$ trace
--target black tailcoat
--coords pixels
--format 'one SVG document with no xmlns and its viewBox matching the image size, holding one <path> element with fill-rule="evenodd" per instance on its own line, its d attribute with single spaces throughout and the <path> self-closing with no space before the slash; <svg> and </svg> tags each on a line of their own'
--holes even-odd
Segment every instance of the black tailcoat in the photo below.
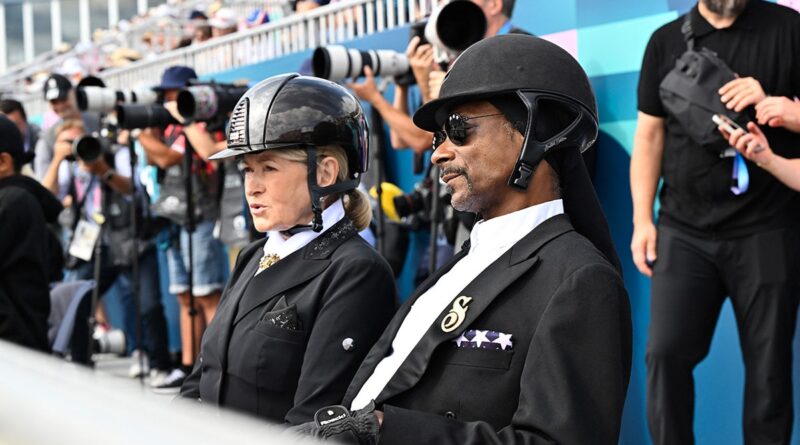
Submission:
<svg viewBox="0 0 800 445">
<path fill-rule="evenodd" d="M 346 217 L 310 243 L 254 277 L 266 240 L 257 241 L 242 251 L 214 318 L 203 336 L 199 360 L 181 390 L 181 396 L 235 409 L 280 422 L 300 423 L 312 420 L 316 409 L 340 402 L 356 370 L 394 314 L 397 298 L 392 272 L 384 259 L 358 235 L 352 223 Z M 289 308 L 295 307 L 300 324 L 299 329 L 288 329 L 277 326 L 266 320 L 277 304 L 285 302 Z"/>
<path fill-rule="evenodd" d="M 456 295 L 472 297 L 462 324 L 452 332 L 443 333 L 442 322 L 452 307 L 447 306 L 375 400 L 385 414 L 380 436 L 380 444 L 472 444 L 501 443 L 616 444 L 630 371 L 631 349 L 630 305 L 620 275 L 587 239 L 575 232 L 567 216 L 561 214 L 542 223 L 500 257 Z M 359 369 L 343 401 L 348 407 L 379 362 L 390 350 L 391 343 L 414 301 L 466 254 L 467 248 L 449 264 L 431 276 L 401 308 Z M 504 350 L 457 347 L 454 341 L 466 329 L 490 330 L 512 335 L 513 348 Z"/>
</svg>

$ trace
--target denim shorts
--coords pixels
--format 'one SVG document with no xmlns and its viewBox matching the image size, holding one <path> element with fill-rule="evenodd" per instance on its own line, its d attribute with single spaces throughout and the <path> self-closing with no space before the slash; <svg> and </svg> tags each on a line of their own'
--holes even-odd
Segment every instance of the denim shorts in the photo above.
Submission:
<svg viewBox="0 0 800 445">
<path fill-rule="evenodd" d="M 201 221 L 197 225 L 192 236 L 192 249 L 193 281 L 192 292 L 195 296 L 202 297 L 223 289 L 226 264 L 222 245 L 213 235 L 214 222 L 210 221 Z M 186 266 L 189 262 L 188 233 L 184 227 L 180 227 L 180 236 L 173 240 L 166 253 L 169 273 L 169 293 L 176 294 L 187 292 L 189 280 Z"/>
</svg>

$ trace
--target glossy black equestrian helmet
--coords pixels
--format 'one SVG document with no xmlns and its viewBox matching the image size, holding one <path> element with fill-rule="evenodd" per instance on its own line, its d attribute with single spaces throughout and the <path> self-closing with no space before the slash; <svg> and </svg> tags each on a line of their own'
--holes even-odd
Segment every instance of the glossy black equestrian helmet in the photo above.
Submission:
<svg viewBox="0 0 800 445">
<path fill-rule="evenodd" d="M 316 232 L 322 229 L 320 201 L 324 196 L 353 189 L 359 185 L 361 174 L 368 169 L 368 126 L 360 103 L 346 88 L 327 80 L 295 74 L 284 74 L 265 79 L 248 90 L 238 101 L 232 112 L 227 138 L 228 148 L 210 157 L 210 159 L 220 159 L 274 149 L 301 148 L 308 151 L 309 185 L 315 217 L 313 227 Z M 349 180 L 326 187 L 319 187 L 316 182 L 316 146 L 337 145 L 344 149 L 348 162 Z"/>
<path fill-rule="evenodd" d="M 417 126 L 429 131 L 440 130 L 452 108 L 464 103 L 510 96 L 517 97 L 527 111 L 527 124 L 518 129 L 525 137 L 518 161 L 508 181 L 510 186 L 526 190 L 530 178 L 538 163 L 549 153 L 564 147 L 577 147 L 581 153 L 595 142 L 598 132 L 598 125 L 596 101 L 588 77 L 577 61 L 562 48 L 543 39 L 528 35 L 511 34 L 485 39 L 471 46 L 461 54 L 450 69 L 441 87 L 439 98 L 421 107 L 412 118 Z M 534 131 L 541 104 L 554 104 L 569 111 L 568 115 L 574 118 L 561 130 L 543 140 L 538 140 Z"/>
</svg>

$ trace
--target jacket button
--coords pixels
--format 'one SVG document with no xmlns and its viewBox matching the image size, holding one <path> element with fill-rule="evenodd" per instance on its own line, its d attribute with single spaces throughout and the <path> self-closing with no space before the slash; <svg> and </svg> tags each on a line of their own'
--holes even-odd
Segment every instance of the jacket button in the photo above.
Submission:
<svg viewBox="0 0 800 445">
<path fill-rule="evenodd" d="M 444 416 L 449 419 L 456 419 L 456 415 L 455 413 L 451 411 L 446 411 L 448 412 L 445 412 Z"/>
</svg>

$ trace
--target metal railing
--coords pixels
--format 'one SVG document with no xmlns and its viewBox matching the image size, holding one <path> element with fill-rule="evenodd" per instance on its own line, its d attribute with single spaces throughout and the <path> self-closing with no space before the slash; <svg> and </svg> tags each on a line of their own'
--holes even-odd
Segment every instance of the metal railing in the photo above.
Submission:
<svg viewBox="0 0 800 445">
<path fill-rule="evenodd" d="M 212 444 L 274 444 L 319 443 L 310 439 L 293 436 L 264 421 L 211 408 L 202 409 L 200 405 L 153 394 L 151 388 L 145 388 L 136 381 L 113 376 L 20 347 L 0 340 L 0 374 L 4 382 L 0 385 L 0 443 L 20 445 L 61 444 L 109 444 L 128 445 L 151 444 L 189 445 Z"/>
<path fill-rule="evenodd" d="M 225 71 L 325 45 L 337 43 L 404 25 L 412 18 L 424 16 L 437 1 L 419 0 L 351 0 L 333 4 L 304 13 L 288 17 L 279 21 L 166 53 L 151 61 L 138 62 L 123 68 L 106 71 L 100 75 L 109 87 L 117 88 L 156 84 L 165 68 L 175 65 L 192 66 L 200 76 Z"/>
<path fill-rule="evenodd" d="M 198 44 L 164 53 L 151 60 L 142 60 L 125 67 L 103 71 L 99 75 L 109 87 L 118 89 L 156 85 L 166 67 L 176 65 L 192 66 L 199 75 L 208 75 L 257 63 L 321 46 L 339 43 L 405 25 L 429 14 L 432 9 L 446 0 L 345 0 L 253 28 Z M 43 112 L 46 108 L 46 104 L 41 97 L 33 97 L 25 103 L 31 115 Z"/>
</svg>

